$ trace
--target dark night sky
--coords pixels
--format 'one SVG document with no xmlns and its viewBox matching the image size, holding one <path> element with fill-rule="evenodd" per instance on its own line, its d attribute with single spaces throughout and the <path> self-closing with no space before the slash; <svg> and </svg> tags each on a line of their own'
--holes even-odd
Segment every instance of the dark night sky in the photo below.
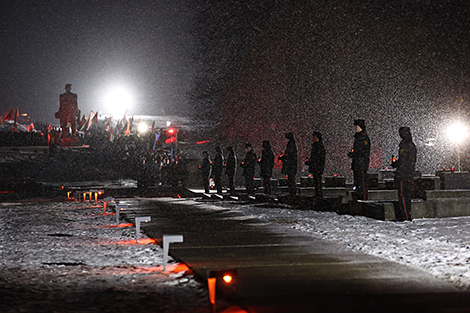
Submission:
<svg viewBox="0 0 470 313">
<path fill-rule="evenodd" d="M 105 103 L 105 96 L 114 88 L 122 88 L 131 95 L 134 105 L 130 110 L 130 114 L 171 114 L 188 108 L 184 97 L 191 83 L 193 69 L 190 56 L 192 43 L 189 34 L 193 17 L 186 5 L 187 0 L 154 0 L 127 1 L 116 0 L 58 1 L 27 1 L 3 0 L 0 5 L 0 71 L 2 76 L 0 83 L 0 113 L 5 113 L 15 107 L 37 120 L 57 123 L 53 116 L 58 107 L 58 95 L 64 92 L 65 83 L 72 83 L 72 91 L 79 95 L 79 107 L 85 115 L 91 110 L 101 110 L 104 115 L 112 113 Z"/>
</svg>

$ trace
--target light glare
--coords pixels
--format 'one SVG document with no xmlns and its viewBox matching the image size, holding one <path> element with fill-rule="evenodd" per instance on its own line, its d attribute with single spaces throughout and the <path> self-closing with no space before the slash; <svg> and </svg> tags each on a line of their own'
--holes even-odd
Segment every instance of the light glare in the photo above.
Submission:
<svg viewBox="0 0 470 313">
<path fill-rule="evenodd" d="M 121 87 L 117 87 L 110 90 L 105 97 L 105 104 L 107 111 L 109 111 L 111 115 L 118 116 L 123 116 L 132 106 L 133 99 L 130 93 L 125 89 Z"/>
<path fill-rule="evenodd" d="M 141 133 L 145 133 L 147 132 L 149 127 L 148 127 L 147 123 L 142 121 L 138 125 L 138 132 Z"/>
<path fill-rule="evenodd" d="M 448 139 L 457 144 L 458 144 L 462 143 L 468 136 L 468 131 L 467 126 L 459 122 L 450 125 L 447 130 Z"/>
</svg>

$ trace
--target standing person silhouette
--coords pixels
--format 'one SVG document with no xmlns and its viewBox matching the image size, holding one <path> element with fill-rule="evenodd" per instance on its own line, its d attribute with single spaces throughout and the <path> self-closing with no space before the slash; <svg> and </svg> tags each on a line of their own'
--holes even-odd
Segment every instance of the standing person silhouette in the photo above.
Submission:
<svg viewBox="0 0 470 313">
<path fill-rule="evenodd" d="M 369 168 L 370 162 L 370 139 L 366 131 L 365 121 L 361 119 L 354 120 L 355 131 L 353 148 L 348 154 L 349 157 L 352 158 L 352 163 L 351 168 L 353 171 L 354 184 L 355 188 L 355 193 L 358 200 L 368 200 L 367 177 L 367 172 Z"/>
</svg>

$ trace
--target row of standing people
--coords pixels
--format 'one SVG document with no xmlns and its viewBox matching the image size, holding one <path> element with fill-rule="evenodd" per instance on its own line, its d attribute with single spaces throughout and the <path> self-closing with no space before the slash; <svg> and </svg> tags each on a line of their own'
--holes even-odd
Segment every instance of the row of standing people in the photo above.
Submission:
<svg viewBox="0 0 470 313">
<path fill-rule="evenodd" d="M 399 192 L 399 210 L 397 220 L 411 220 L 411 186 L 415 170 L 417 150 L 412 138 L 410 127 L 400 127 L 399 132 L 401 140 L 399 147 L 398 159 L 392 159 L 392 167 L 396 168 L 395 184 Z M 367 174 L 370 164 L 370 152 L 371 144 L 366 129 L 365 121 L 357 118 L 354 122 L 355 131 L 353 147 L 347 155 L 352 159 L 351 168 L 353 173 L 355 196 L 358 200 L 368 200 Z M 270 180 L 272 176 L 275 158 L 269 141 L 264 140 L 262 156 L 258 159 L 250 142 L 245 145 L 246 151 L 245 157 L 240 166 L 244 169 L 245 186 L 248 194 L 254 194 L 254 180 L 255 168 L 258 163 L 262 169 L 260 173 L 265 193 L 269 194 L 271 190 Z M 215 186 L 218 193 L 222 192 L 221 176 L 224 167 L 228 177 L 230 193 L 235 193 L 234 180 L 236 165 L 236 157 L 232 147 L 228 147 L 226 161 L 224 162 L 221 149 L 216 147 L 216 156 L 213 163 L 209 160 L 208 152 L 204 151 L 204 160 L 201 168 L 204 187 L 206 192 L 209 192 L 209 179 L 211 175 L 211 167 Z M 308 170 L 314 180 L 315 194 L 319 199 L 323 196 L 322 185 L 322 177 L 324 170 L 326 153 L 321 132 L 314 131 L 312 135 L 312 143 L 310 156 L 304 163 L 309 166 Z M 282 172 L 287 178 L 290 195 L 296 195 L 295 182 L 295 176 L 297 172 L 297 146 L 293 133 L 287 133 L 284 137 L 288 140 L 285 152 L 280 158 L 282 162 Z"/>
<path fill-rule="evenodd" d="M 267 139 L 262 142 L 263 150 L 260 158 L 258 158 L 251 143 L 246 143 L 245 147 L 246 151 L 245 156 L 240 165 L 243 170 L 243 174 L 245 182 L 245 187 L 248 194 L 254 194 L 255 190 L 254 185 L 254 180 L 256 165 L 259 164 L 264 193 L 271 194 L 271 179 L 273 175 L 273 170 L 275 162 L 275 156 L 270 143 Z M 200 167 L 203 185 L 206 193 L 209 192 L 209 181 L 211 176 L 213 178 L 215 187 L 218 193 L 222 193 L 222 188 L 221 177 L 224 167 L 229 183 L 229 189 L 232 195 L 235 191 L 234 177 L 236 171 L 237 159 L 234 152 L 233 147 L 228 147 L 225 162 L 222 155 L 222 151 L 220 147 L 215 147 L 216 154 L 212 162 L 207 151 L 203 151 L 203 161 Z M 285 152 L 279 159 L 282 161 L 282 173 L 286 175 L 290 194 L 294 196 L 296 192 L 295 185 L 295 178 L 298 163 L 296 142 L 293 133 L 288 133 L 284 137 L 288 140 Z M 314 132 L 311 157 L 306 162 L 309 167 L 309 171 L 314 177 L 317 195 L 321 197 L 321 176 L 323 173 L 325 161 L 325 150 L 321 138 L 321 133 Z"/>
</svg>

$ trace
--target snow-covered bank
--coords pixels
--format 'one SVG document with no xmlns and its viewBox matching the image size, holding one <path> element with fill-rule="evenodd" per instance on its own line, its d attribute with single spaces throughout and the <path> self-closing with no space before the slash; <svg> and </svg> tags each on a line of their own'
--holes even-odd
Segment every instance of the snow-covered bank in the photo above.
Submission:
<svg viewBox="0 0 470 313">
<path fill-rule="evenodd" d="M 470 290 L 470 230 L 468 226 L 470 222 L 470 217 L 447 218 L 437 219 L 417 219 L 411 222 L 386 222 L 359 216 L 340 215 L 330 212 L 321 212 L 301 210 L 296 210 L 286 207 L 263 205 L 232 205 L 231 209 L 243 212 L 243 214 L 259 218 L 265 222 L 280 224 L 299 232 L 306 233 L 312 236 L 336 242 L 357 251 L 373 255 L 422 269 L 438 277 L 449 281 L 464 290 Z"/>
<path fill-rule="evenodd" d="M 0 299 L 0 312 L 105 312 L 151 311 L 166 312 L 207 312 L 208 301 L 206 288 L 197 282 L 185 266 L 175 263 L 170 264 L 168 272 L 162 272 L 162 249 L 143 234 L 139 245 L 135 244 L 135 228 L 122 220 L 119 228 L 115 228 L 115 215 L 103 215 L 103 208 L 86 203 L 46 202 L 33 201 L 26 203 L 0 203 Z"/>
</svg>

